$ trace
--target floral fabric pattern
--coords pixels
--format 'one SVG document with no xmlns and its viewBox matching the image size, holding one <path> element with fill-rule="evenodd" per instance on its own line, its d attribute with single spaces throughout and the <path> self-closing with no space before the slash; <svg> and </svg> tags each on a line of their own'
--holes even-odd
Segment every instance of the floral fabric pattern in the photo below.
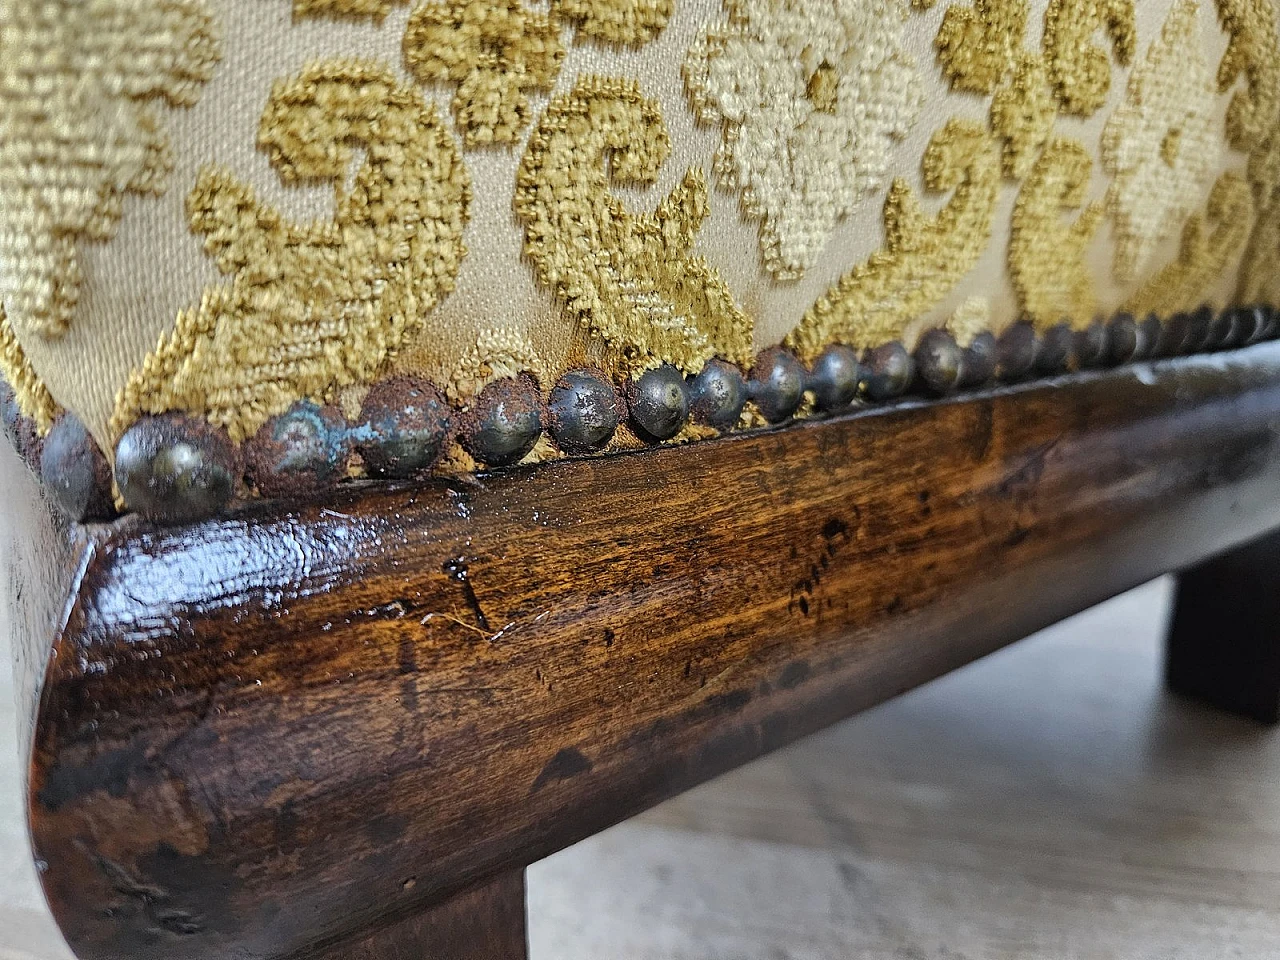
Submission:
<svg viewBox="0 0 1280 960">
<path fill-rule="evenodd" d="M 556 27 L 547 15 L 528 10 L 520 0 L 432 0 L 415 8 L 404 35 L 405 61 L 422 82 L 445 81 L 458 85 L 453 102 L 454 116 L 468 147 L 515 143 L 529 121 L 528 91 L 552 87 L 565 54 Z"/>
<path fill-rule="evenodd" d="M 565 372 L 586 367 L 621 390 L 660 364 L 696 378 L 712 359 L 750 371 L 779 346 L 811 364 L 835 343 L 859 350 L 897 342 L 910 353 L 924 331 L 941 328 L 981 350 L 1011 322 L 1083 330 L 1121 310 L 1138 316 L 1280 304 L 1280 0 L 483 0 L 0 0 L 0 379 L 0 404 L 35 437 L 76 416 L 106 453 L 142 415 L 185 413 L 250 446 L 265 422 L 301 402 L 332 405 L 354 422 L 370 389 L 399 376 L 425 379 L 462 415 L 495 380 L 536 381 L 544 402 Z M 471 470 L 465 445 L 442 456 L 440 470 Z M 749 397 L 740 426 L 765 416 Z M 549 438 L 530 457 L 558 456 Z"/>
<path fill-rule="evenodd" d="M 923 96 L 915 64 L 903 47 L 901 34 L 907 7 L 885 0 L 796 0 L 784 4 L 765 0 L 726 0 L 729 24 L 706 30 L 690 49 L 684 64 L 686 85 L 697 115 L 705 123 L 723 123 L 723 140 L 714 162 L 720 186 L 741 193 L 746 215 L 761 219 L 760 246 L 765 266 L 777 280 L 797 279 L 813 263 L 839 220 L 886 181 L 891 142 L 906 135 L 919 113 Z"/>
<path fill-rule="evenodd" d="M 1200 204 L 1208 174 L 1216 167 L 1223 142 L 1221 117 L 1215 117 L 1217 93 L 1213 72 L 1203 56 L 1198 30 L 1196 0 L 1176 0 L 1161 32 L 1129 79 L 1125 102 L 1109 118 L 1100 143 L 1103 167 L 1115 177 L 1106 201 L 1114 223 L 1116 243 L 1114 272 L 1118 280 L 1130 281 L 1142 273 L 1158 243 L 1174 234 L 1192 210 Z"/>
<path fill-rule="evenodd" d="M 219 56 L 218 41 L 210 15 L 200 0 L 86 0 L 78 3 L 0 0 L 0 267 L 0 291 L 8 321 L 18 332 L 31 331 L 52 339 L 63 335 L 72 322 L 82 276 L 78 246 L 83 241 L 104 242 L 113 236 L 122 213 L 124 193 L 162 194 L 172 162 L 168 138 L 156 104 L 193 105 Z"/>
</svg>

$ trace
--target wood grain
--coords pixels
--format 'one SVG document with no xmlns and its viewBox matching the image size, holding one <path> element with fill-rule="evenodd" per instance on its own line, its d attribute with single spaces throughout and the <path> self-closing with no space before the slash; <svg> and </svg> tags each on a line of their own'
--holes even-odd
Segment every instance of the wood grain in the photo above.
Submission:
<svg viewBox="0 0 1280 960">
<path fill-rule="evenodd" d="M 49 670 L 32 768 L 31 821 L 52 909 L 79 957 L 270 958 L 323 948 L 404 918 L 465 887 L 528 863 L 746 760 L 942 673 L 1137 583 L 1280 525 L 1280 345 L 1086 375 L 931 404 L 916 403 L 691 446 L 550 465 L 454 485 L 354 490 L 290 512 L 262 506 L 186 529 L 159 530 L 128 521 L 94 541 Z"/>
<path fill-rule="evenodd" d="M 354 943 L 337 945 L 312 956 L 309 960 L 526 960 L 528 953 L 526 926 L 526 895 L 524 870 L 514 870 L 498 876 L 480 887 L 465 891 L 434 907 L 377 930 Z"/>
</svg>

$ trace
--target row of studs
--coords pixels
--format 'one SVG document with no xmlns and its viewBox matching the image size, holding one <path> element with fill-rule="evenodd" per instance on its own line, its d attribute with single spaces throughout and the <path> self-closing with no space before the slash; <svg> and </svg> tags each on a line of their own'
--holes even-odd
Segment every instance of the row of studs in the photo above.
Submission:
<svg viewBox="0 0 1280 960">
<path fill-rule="evenodd" d="M 1140 321 L 1125 313 L 1077 332 L 1062 323 L 1038 335 L 1028 323 L 1014 323 L 998 337 L 983 332 L 962 348 L 946 330 L 932 329 L 921 335 L 913 354 L 897 341 L 868 350 L 861 358 L 848 345 L 829 345 L 809 369 L 781 346 L 762 350 L 746 377 L 733 365 L 716 359 L 690 379 L 669 365 L 649 370 L 619 391 L 601 371 L 584 369 L 564 373 L 544 402 L 537 382 L 528 375 L 489 383 L 468 410 L 457 415 L 434 385 L 417 377 L 397 376 L 371 387 L 356 425 L 348 424 L 337 409 L 303 401 L 269 422 L 238 450 L 221 430 L 201 419 L 175 413 L 141 419 L 124 434 L 116 449 L 115 482 L 128 509 L 162 522 L 190 521 L 212 515 L 230 503 L 242 478 L 263 497 L 307 496 L 333 488 L 346 476 L 352 452 L 359 453 L 369 474 L 398 480 L 424 474 L 436 465 L 453 435 L 478 462 L 496 468 L 522 460 L 545 430 L 559 449 L 574 456 L 605 448 L 624 421 L 642 442 L 658 443 L 676 436 L 690 421 L 721 430 L 735 428 L 749 400 L 771 425 L 793 417 L 809 392 L 819 413 L 839 412 L 861 399 L 880 403 L 912 390 L 937 396 L 995 381 L 1014 382 L 1034 376 L 1249 344 L 1280 334 L 1280 316 L 1271 307 L 1239 307 L 1217 313 L 1207 306 L 1196 311 Z M 42 441 L 19 413 L 11 391 L 0 382 L 0 411 L 6 431 L 38 472 L 60 507 L 75 521 L 104 520 L 114 515 L 108 462 L 77 418 L 65 413 Z"/>
</svg>

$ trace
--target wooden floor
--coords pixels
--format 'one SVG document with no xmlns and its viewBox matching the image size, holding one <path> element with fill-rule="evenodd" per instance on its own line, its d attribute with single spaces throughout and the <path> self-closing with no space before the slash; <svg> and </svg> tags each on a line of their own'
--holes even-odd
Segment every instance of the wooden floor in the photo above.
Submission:
<svg viewBox="0 0 1280 960">
<path fill-rule="evenodd" d="M 998 960 L 1199 960 L 1280 958 L 1280 735 L 1165 697 L 1158 684 L 1160 641 L 1169 583 L 1158 581 L 973 666 L 714 782 L 531 868 L 529 885 L 532 955 L 539 960 Z M 16 767 L 7 752 L 0 765 L 0 959 L 59 960 L 67 955 L 41 905 L 22 853 Z M 0 715 L 0 744 L 13 742 L 12 716 Z"/>
</svg>

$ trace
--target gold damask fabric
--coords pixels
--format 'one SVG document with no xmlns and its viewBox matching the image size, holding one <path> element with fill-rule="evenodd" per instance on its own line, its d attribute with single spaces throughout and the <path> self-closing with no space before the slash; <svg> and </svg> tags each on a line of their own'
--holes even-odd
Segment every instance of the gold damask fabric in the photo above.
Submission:
<svg viewBox="0 0 1280 960">
<path fill-rule="evenodd" d="M 531 372 L 546 389 L 565 368 L 591 362 L 624 379 L 664 362 L 692 373 L 713 357 L 748 365 L 757 350 L 783 342 L 808 360 L 833 341 L 864 348 L 945 324 L 963 341 L 1018 320 L 1083 327 L 1100 313 L 1280 302 L 1280 8 L 1266 0 L 550 0 L 0 0 L 0 369 L 42 431 L 62 408 L 77 413 L 106 451 L 137 416 L 173 410 L 203 415 L 240 442 L 300 398 L 340 402 L 351 412 L 374 380 L 405 371 L 429 377 L 461 406 L 493 378 Z"/>
</svg>

